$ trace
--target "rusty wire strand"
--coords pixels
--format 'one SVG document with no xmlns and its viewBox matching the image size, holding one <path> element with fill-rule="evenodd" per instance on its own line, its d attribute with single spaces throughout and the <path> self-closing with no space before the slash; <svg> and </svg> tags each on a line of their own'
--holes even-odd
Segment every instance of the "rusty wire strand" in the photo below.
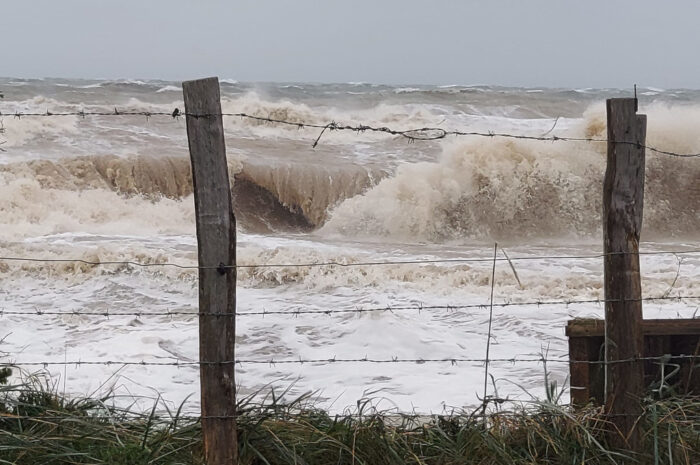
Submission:
<svg viewBox="0 0 700 465">
<path fill-rule="evenodd" d="M 426 305 L 422 304 L 375 307 L 359 307 L 342 309 L 312 310 L 290 310 L 284 311 L 268 310 L 218 313 L 214 312 L 177 311 L 143 312 L 78 311 L 57 311 L 36 309 L 32 311 L 20 311 L 0 309 L 0 318 L 7 316 L 98 316 L 107 318 L 111 317 L 130 316 L 138 318 L 147 317 L 167 317 L 186 316 L 190 317 L 203 316 L 227 317 L 234 316 L 263 316 L 281 315 L 295 317 L 303 315 L 326 315 L 359 313 L 416 311 L 420 313 L 429 310 L 443 310 L 447 312 L 470 309 L 488 310 L 490 306 L 502 308 L 533 306 L 541 307 L 562 305 L 568 307 L 572 305 L 590 304 L 603 305 L 607 303 L 626 302 L 649 302 L 666 301 L 681 302 L 695 300 L 700 300 L 700 295 L 693 295 L 683 296 L 672 296 L 648 297 L 629 299 L 590 299 L 568 300 L 549 300 L 501 302 L 470 304 L 456 304 Z"/>
<path fill-rule="evenodd" d="M 484 413 L 472 412 L 433 413 L 401 412 L 394 409 L 387 411 L 374 409 L 366 413 L 353 413 L 347 412 L 329 413 L 329 418 L 351 418 L 372 420 L 378 417 L 402 419 L 408 421 L 415 420 L 436 419 L 447 415 L 456 418 L 473 419 L 505 417 L 518 417 L 522 413 L 509 411 L 497 411 Z M 133 421 L 129 418 L 115 419 L 105 408 L 105 413 L 101 414 L 100 410 L 96 410 L 92 415 L 78 415 L 74 416 L 43 414 L 39 413 L 35 416 L 20 415 L 0 412 L 0 420 L 22 420 L 39 422 L 54 421 L 67 421 L 86 420 L 103 421 L 110 424 L 121 424 Z M 168 416 L 162 419 L 182 421 L 181 420 L 197 422 L 203 420 L 219 420 L 240 419 L 246 417 L 245 413 L 234 415 L 179 415 L 175 418 Z M 700 416 L 679 413 L 679 417 L 667 414 L 662 419 L 678 423 L 689 423 L 696 426 L 700 421 Z M 601 418 L 626 417 L 642 418 L 650 412 L 644 412 L 639 414 L 605 413 L 601 411 Z M 541 414 L 549 416 L 562 416 L 571 417 L 571 412 L 560 412 L 549 409 Z M 498 398 L 499 403 L 527 404 L 527 402 L 520 399 Z M 295 418 L 295 412 L 277 411 L 282 417 Z M 138 418 L 140 414 L 134 413 L 134 417 Z M 266 406 L 262 405 L 260 409 L 264 410 Z M 127 411 L 127 415 L 132 413 Z M 157 415 L 155 419 L 160 419 Z"/>
<path fill-rule="evenodd" d="M 22 112 L 4 113 L 0 111 L 0 117 L 5 116 L 17 118 L 30 117 L 56 117 L 75 116 L 84 118 L 88 116 L 141 116 L 147 119 L 156 116 L 164 116 L 176 119 L 182 117 L 201 118 L 234 117 L 281 125 L 288 125 L 299 129 L 310 128 L 322 130 L 311 146 L 316 147 L 325 131 L 349 131 L 358 133 L 369 132 L 381 133 L 406 138 L 409 142 L 424 141 L 433 141 L 447 138 L 448 136 L 501 138 L 553 142 L 609 142 L 609 139 L 578 137 L 546 136 L 535 136 L 487 131 L 489 132 L 450 130 L 434 127 L 426 127 L 404 130 L 359 124 L 350 125 L 338 123 L 334 121 L 324 124 L 291 121 L 280 119 L 243 113 L 191 113 L 183 112 L 176 108 L 173 112 L 155 111 L 142 111 L 118 110 L 115 106 L 114 111 L 87 111 L 65 112 Z M 700 153 L 678 153 L 661 149 L 631 141 L 610 141 L 619 144 L 633 145 L 658 154 L 681 158 L 700 158 Z"/>
<path fill-rule="evenodd" d="M 142 267 L 172 267 L 180 269 L 202 269 L 202 270 L 271 268 L 300 267 L 322 267 L 329 266 L 348 267 L 394 265 L 425 264 L 440 264 L 482 262 L 493 262 L 493 258 L 472 257 L 468 258 L 424 259 L 354 262 L 346 263 L 335 261 L 308 263 L 286 263 L 231 265 L 223 265 L 219 264 L 212 266 L 186 265 L 168 262 L 158 263 L 145 263 L 133 261 L 93 261 L 75 258 L 57 259 L 34 257 L 0 256 L 0 261 L 9 261 L 51 263 L 80 263 L 93 266 L 103 266 L 116 265 Z M 664 251 L 620 252 L 611 252 L 586 255 L 520 256 L 522 257 L 496 258 L 495 261 L 521 261 L 544 260 L 583 259 L 594 259 L 617 255 L 669 255 L 700 254 L 700 249 L 686 249 L 688 250 Z"/>
<path fill-rule="evenodd" d="M 326 358 L 268 359 L 241 359 L 217 361 L 198 361 L 177 359 L 173 361 L 115 361 L 111 360 L 101 361 L 85 361 L 81 360 L 65 361 L 20 361 L 0 363 L 3 367 L 39 366 L 43 367 L 56 366 L 91 366 L 95 365 L 114 366 L 173 366 L 177 367 L 200 366 L 242 365 L 246 364 L 267 365 L 271 366 L 295 364 L 315 364 L 326 365 L 340 363 L 365 363 L 376 364 L 409 363 L 419 364 L 432 363 L 449 363 L 454 366 L 461 362 L 468 363 L 485 363 L 487 359 L 479 358 L 447 357 L 441 358 L 408 358 L 404 359 L 394 356 L 387 358 L 370 358 L 366 356 L 361 358 L 338 358 L 334 356 Z M 568 354 L 564 354 L 559 358 L 531 357 L 520 358 L 516 356 L 507 358 L 489 358 L 488 363 L 496 362 L 513 364 L 541 362 L 554 363 L 585 364 L 597 365 L 631 363 L 643 361 L 656 361 L 666 363 L 670 360 L 668 355 L 658 356 L 637 357 L 615 360 L 568 360 Z M 670 359 L 700 359 L 700 354 L 672 354 Z"/>
</svg>

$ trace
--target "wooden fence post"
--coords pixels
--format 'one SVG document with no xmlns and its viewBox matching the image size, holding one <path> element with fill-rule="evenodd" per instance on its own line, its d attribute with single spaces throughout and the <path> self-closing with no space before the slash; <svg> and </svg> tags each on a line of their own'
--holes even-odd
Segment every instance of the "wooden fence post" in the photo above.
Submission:
<svg viewBox="0 0 700 465">
<path fill-rule="evenodd" d="M 220 100 L 219 83 L 217 77 L 183 82 L 187 130 L 193 177 L 198 249 L 199 273 L 199 343 L 202 427 L 206 463 L 210 465 L 237 464 L 237 443 L 235 413 L 235 388 L 234 371 L 236 275 L 236 233 L 229 181 Z"/>
<path fill-rule="evenodd" d="M 646 115 L 636 115 L 637 100 L 633 98 L 607 99 L 607 167 L 605 175 L 603 199 L 605 306 L 605 341 L 606 369 L 605 404 L 611 421 L 619 431 L 611 433 L 610 440 L 612 445 L 641 453 L 642 435 L 636 423 L 641 412 L 640 402 L 645 392 L 643 371 L 644 363 L 640 359 L 643 353 L 642 311 L 639 254 L 639 242 L 642 223 L 645 165 Z"/>
</svg>

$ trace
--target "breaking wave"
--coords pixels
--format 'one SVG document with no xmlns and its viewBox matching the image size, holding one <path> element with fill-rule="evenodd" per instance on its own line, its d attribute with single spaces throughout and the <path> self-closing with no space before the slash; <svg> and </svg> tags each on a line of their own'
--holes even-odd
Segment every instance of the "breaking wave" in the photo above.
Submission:
<svg viewBox="0 0 700 465">
<path fill-rule="evenodd" d="M 445 143 L 440 161 L 401 165 L 393 177 L 385 179 L 369 191 L 344 202 L 333 211 L 323 231 L 328 233 L 442 241 L 463 238 L 485 238 L 508 239 L 537 236 L 541 237 L 564 236 L 578 237 L 599 234 L 601 227 L 602 187 L 605 168 L 606 144 L 583 142 L 556 143 L 524 140 L 490 138 Z M 644 233 L 650 235 L 677 236 L 696 235 L 700 227 L 700 165 L 696 159 L 682 159 L 648 153 L 647 158 L 644 221 Z M 650 109 L 647 144 L 679 152 L 697 152 L 700 148 L 700 134 L 694 129 L 700 121 L 700 108 L 655 106 Z M 583 122 L 561 134 L 576 137 L 605 138 L 605 113 L 599 106 L 586 111 Z"/>
<path fill-rule="evenodd" d="M 319 162 L 320 152 L 295 152 L 289 161 L 284 152 L 299 148 L 282 146 L 260 157 L 249 156 L 265 149 L 255 143 L 256 135 L 294 137 L 298 129 L 230 118 L 225 120 L 228 135 L 241 136 L 241 131 L 251 130 L 253 138 L 240 137 L 239 151 L 230 156 L 229 167 L 237 217 L 242 227 L 250 232 L 320 230 L 320 234 L 418 240 L 436 242 L 466 239 L 511 239 L 537 237 L 587 237 L 599 234 L 603 176 L 605 168 L 605 143 L 559 143 L 493 138 L 456 139 L 442 143 L 440 160 L 407 164 L 408 155 L 390 145 L 381 148 L 398 152 L 373 157 L 384 162 L 366 166 L 347 156 L 334 156 L 337 146 L 323 147 L 332 156 Z M 186 157 L 89 155 L 35 160 L 10 161 L 1 165 L 0 208 L 9 225 L 9 234 L 19 237 L 25 232 L 47 234 L 88 227 L 89 231 L 148 229 L 150 223 L 168 226 L 150 226 L 152 230 L 190 231 L 192 223 L 190 162 Z M 700 163 L 695 159 L 681 159 L 648 153 L 644 225 L 644 236 L 696 236 L 700 228 Z M 342 118 L 374 124 L 413 127 L 434 122 L 435 117 L 427 106 L 380 104 L 369 108 L 340 112 L 332 107 L 313 107 L 285 100 L 267 101 L 252 91 L 236 97 L 224 97 L 223 110 L 265 115 L 290 121 L 321 123 Z M 700 152 L 700 106 L 648 105 L 648 145 L 680 152 Z M 77 118 L 5 118 L 7 147 L 20 146 L 28 140 L 44 138 L 76 132 Z M 553 133 L 560 136 L 606 138 L 604 106 L 597 105 Z M 18 108 L 67 105 L 51 99 L 38 97 L 16 104 Z M 356 133 L 335 134 L 329 141 L 358 143 Z M 130 107 L 154 107 L 132 98 Z M 361 135 L 386 139 L 387 135 Z M 516 120 L 521 127 L 530 120 Z M 150 220 L 142 212 L 152 210 Z M 404 162 L 393 168 L 397 159 Z"/>
<path fill-rule="evenodd" d="M 194 223 L 190 163 L 188 159 L 175 157 L 141 157 L 91 156 L 44 160 L 33 160 L 0 165 L 0 210 L 7 225 L 6 235 L 16 237 L 77 231 L 96 233 L 132 233 L 136 231 L 159 233 L 173 233 L 190 232 Z M 354 165 L 338 166 L 321 166 L 282 163 L 272 167 L 249 164 L 233 159 L 229 161 L 229 175 L 233 185 L 234 208 L 240 225 L 247 231 L 299 231 L 313 229 L 325 221 L 328 208 L 367 189 L 383 174 Z"/>
<path fill-rule="evenodd" d="M 38 96 L 33 98 L 11 105 L 4 111 L 11 114 L 0 118 L 0 126 L 2 130 L 2 140 L 5 148 L 18 147 L 38 137 L 50 139 L 62 135 L 69 135 L 77 132 L 77 117 L 67 116 L 58 118 L 16 118 L 10 113 L 31 111 L 46 112 L 48 107 L 55 111 L 69 110 L 65 103 L 46 97 Z"/>
</svg>

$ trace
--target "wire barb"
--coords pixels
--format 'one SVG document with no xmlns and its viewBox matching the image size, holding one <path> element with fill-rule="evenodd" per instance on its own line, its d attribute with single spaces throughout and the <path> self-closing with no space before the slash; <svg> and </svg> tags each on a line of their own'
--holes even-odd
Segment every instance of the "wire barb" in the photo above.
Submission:
<svg viewBox="0 0 700 465">
<path fill-rule="evenodd" d="M 463 304 L 444 304 L 428 305 L 421 303 L 406 305 L 389 305 L 382 307 L 355 307 L 344 309 L 326 309 L 306 310 L 298 309 L 273 311 L 264 309 L 257 311 L 247 311 L 231 313 L 223 313 L 184 311 L 157 311 L 145 313 L 141 311 L 128 312 L 84 311 L 73 310 L 69 311 L 33 310 L 34 311 L 0 309 L 0 318 L 12 316 L 88 316 L 116 317 L 131 316 L 138 318 L 166 316 L 170 318 L 177 316 L 195 317 L 202 316 L 237 316 L 241 317 L 279 315 L 297 318 L 303 315 L 324 315 L 329 316 L 340 314 L 357 313 L 357 314 L 378 312 L 395 313 L 405 311 L 415 311 L 420 314 L 427 310 L 443 310 L 448 313 L 470 309 L 487 310 L 491 307 L 505 308 L 557 306 L 565 306 L 589 304 L 602 305 L 606 303 L 621 302 L 661 302 L 665 301 L 678 302 L 700 301 L 700 295 L 678 295 L 672 296 L 644 297 L 640 299 L 579 299 L 561 300 L 511 301 L 487 303 Z"/>
<path fill-rule="evenodd" d="M 453 366 L 459 362 L 484 364 L 487 359 L 454 357 L 436 358 L 400 358 L 394 355 L 387 358 L 370 358 L 366 356 L 359 358 L 339 358 L 335 356 L 326 358 L 305 359 L 301 357 L 288 359 L 242 359 L 218 361 L 200 361 L 176 359 L 172 361 L 115 361 L 111 360 L 101 361 L 97 360 L 87 361 L 83 360 L 69 361 L 24 361 L 4 362 L 0 363 L 0 367 L 43 366 L 47 368 L 51 366 L 92 366 L 99 365 L 110 366 L 114 365 L 127 366 L 139 365 L 144 366 L 217 366 L 221 365 L 246 364 L 268 365 L 311 364 L 319 365 L 364 363 L 375 364 L 409 363 L 416 364 L 439 363 L 448 363 Z M 527 357 L 493 358 L 488 360 L 489 363 L 505 363 L 509 364 L 522 363 L 556 363 L 597 365 L 631 363 L 643 361 L 663 362 L 668 360 L 669 355 L 638 357 L 610 361 L 600 360 L 568 360 L 568 354 L 564 354 L 561 358 Z M 700 360 L 700 355 L 696 354 L 670 354 L 671 360 Z"/>
<path fill-rule="evenodd" d="M 437 141 L 451 136 L 460 137 L 472 137 L 503 138 L 524 140 L 558 142 L 616 143 L 638 146 L 656 154 L 680 158 L 700 158 L 700 153 L 679 153 L 661 149 L 648 145 L 641 145 L 635 141 L 611 141 L 607 139 L 586 137 L 577 137 L 547 136 L 551 130 L 543 135 L 539 136 L 488 131 L 484 132 L 480 131 L 448 130 L 437 127 L 414 128 L 403 130 L 386 127 L 378 127 L 361 124 L 340 124 L 333 121 L 323 124 L 284 120 L 275 118 L 241 113 L 193 113 L 183 112 L 176 108 L 173 112 L 153 111 L 120 111 L 115 107 L 113 112 L 96 111 L 90 112 L 83 111 L 67 112 L 15 112 L 14 117 L 18 119 L 22 117 L 54 117 L 77 116 L 84 118 L 88 116 L 117 116 L 121 117 L 136 116 L 166 116 L 178 120 L 181 115 L 195 118 L 234 117 L 272 124 L 292 126 L 299 129 L 306 128 L 320 129 L 321 131 L 312 144 L 313 148 L 317 147 L 323 134 L 327 131 L 349 131 L 357 133 L 370 132 L 376 132 L 406 138 L 409 142 L 424 141 Z M 0 110 L 0 116 L 4 114 Z"/>
<path fill-rule="evenodd" d="M 434 264 L 456 264 L 486 262 L 490 263 L 494 259 L 483 257 L 467 257 L 463 258 L 429 259 L 396 260 L 355 262 L 346 263 L 335 261 L 300 263 L 268 263 L 233 265 L 222 265 L 225 269 L 241 269 L 303 267 L 349 267 Z M 0 261 L 10 261 L 48 263 L 80 263 L 93 266 L 111 266 L 115 265 L 140 267 L 144 268 L 157 267 L 172 267 L 180 269 L 219 269 L 221 265 L 213 266 L 186 265 L 168 262 L 145 263 L 127 260 L 123 261 L 98 261 L 75 258 L 65 258 L 55 259 L 35 257 L 0 256 Z M 687 255 L 700 254 L 700 249 L 687 249 L 685 250 L 637 252 L 613 252 L 583 255 L 526 256 L 503 258 L 496 258 L 496 261 L 520 261 L 597 259 L 617 255 L 637 255 L 641 256 L 654 255 Z"/>
</svg>

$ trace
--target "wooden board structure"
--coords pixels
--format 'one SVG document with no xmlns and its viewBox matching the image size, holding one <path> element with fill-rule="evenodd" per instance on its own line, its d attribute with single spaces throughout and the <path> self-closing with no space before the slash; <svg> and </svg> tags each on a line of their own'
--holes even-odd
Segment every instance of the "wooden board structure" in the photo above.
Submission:
<svg viewBox="0 0 700 465">
<path fill-rule="evenodd" d="M 644 350 L 643 357 L 661 357 L 669 354 L 668 360 L 644 360 L 644 381 L 647 391 L 659 390 L 663 367 L 665 389 L 674 389 L 677 394 L 691 394 L 700 395 L 700 319 L 648 319 L 641 322 L 644 341 Z M 571 400 L 574 405 L 585 405 L 591 402 L 602 405 L 604 398 L 604 350 L 605 321 L 598 319 L 575 319 L 569 321 L 566 328 L 566 334 L 569 339 Z M 693 358 L 673 358 L 674 355 L 694 355 Z M 670 376 L 676 367 L 680 368 Z M 602 362 L 600 363 L 581 363 L 583 362 Z"/>
</svg>

